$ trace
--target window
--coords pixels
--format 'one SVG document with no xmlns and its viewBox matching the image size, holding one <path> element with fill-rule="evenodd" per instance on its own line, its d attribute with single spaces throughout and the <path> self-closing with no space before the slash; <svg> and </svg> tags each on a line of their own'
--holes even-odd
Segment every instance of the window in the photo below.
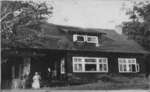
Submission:
<svg viewBox="0 0 150 92">
<path fill-rule="evenodd" d="M 85 41 L 85 40 L 84 36 L 77 36 L 77 41 Z"/>
<path fill-rule="evenodd" d="M 73 72 L 108 72 L 108 62 L 107 58 L 103 58 L 89 57 L 73 57 Z"/>
<path fill-rule="evenodd" d="M 65 58 L 61 59 L 61 63 L 60 66 L 61 70 L 61 74 L 65 74 L 65 59 L 63 59 Z"/>
<path fill-rule="evenodd" d="M 81 42 L 94 43 L 97 45 L 95 46 L 99 46 L 98 41 L 98 37 L 97 36 L 93 36 L 83 35 L 79 35 L 75 34 L 74 36 L 73 34 L 73 41 L 76 42 Z"/>
<path fill-rule="evenodd" d="M 86 40 L 85 36 L 83 35 L 73 35 L 73 41 L 81 42 L 85 42 Z"/>
<path fill-rule="evenodd" d="M 73 71 L 76 72 L 82 72 L 83 70 L 83 58 L 80 57 L 76 58 L 78 57 L 73 57 Z"/>
<path fill-rule="evenodd" d="M 136 63 L 136 59 L 134 58 L 118 58 L 118 60 L 119 72 L 124 72 L 122 73 L 129 72 L 139 72 L 139 64 Z"/>
<path fill-rule="evenodd" d="M 107 58 L 100 58 L 99 61 L 99 71 L 108 71 L 108 63 Z"/>
<path fill-rule="evenodd" d="M 97 68 L 96 70 L 97 66 L 97 63 L 96 58 L 84 58 L 85 66 L 85 71 L 97 71 Z"/>
<path fill-rule="evenodd" d="M 87 36 L 87 42 L 92 43 L 98 43 L 98 37 L 96 36 Z"/>
</svg>

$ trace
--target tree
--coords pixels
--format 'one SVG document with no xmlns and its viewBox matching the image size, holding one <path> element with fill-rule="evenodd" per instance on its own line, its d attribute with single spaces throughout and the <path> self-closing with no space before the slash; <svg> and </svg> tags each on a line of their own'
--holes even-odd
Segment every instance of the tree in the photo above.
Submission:
<svg viewBox="0 0 150 92">
<path fill-rule="evenodd" d="M 36 39 L 41 32 L 38 31 L 41 29 L 39 25 L 43 22 L 45 22 L 46 16 L 48 16 L 52 14 L 53 7 L 49 5 L 50 6 L 49 8 L 46 4 L 46 2 L 41 3 L 37 3 L 30 1 L 1 1 L 1 19 L 0 17 L 1 25 L 1 34 L 2 44 L 2 48 L 5 47 L 17 47 L 21 45 L 22 46 L 29 46 L 29 42 L 30 44 L 33 39 Z"/>
<path fill-rule="evenodd" d="M 145 49 L 150 50 L 150 2 L 146 1 L 144 2 L 134 3 L 133 9 L 127 12 L 127 15 L 129 15 L 129 18 L 132 20 L 129 22 L 124 22 L 123 25 L 123 33 L 128 36 L 129 39 L 132 39 L 136 41 L 144 47 Z"/>
<path fill-rule="evenodd" d="M 44 23 L 48 16 L 52 14 L 53 7 L 50 4 L 48 8 L 47 4 L 46 6 L 46 2 L 40 3 L 38 3 L 30 1 L 11 1 L 3 0 L 5 1 L 1 1 L 1 15 L 0 19 L 1 25 L 1 31 L 0 29 L 1 35 L 1 41 L 2 53 L 6 51 L 5 50 L 3 51 L 4 48 L 23 47 L 29 47 L 31 42 L 35 39 L 38 39 L 40 36 L 42 28 L 43 27 L 39 26 L 40 24 Z M 2 54 L 2 58 L 0 68 L 3 63 L 5 63 L 5 60 L 3 60 L 9 57 L 4 58 Z M 1 76 L 1 72 L 0 70 L 0 74 Z M 1 83 L 1 79 L 0 77 L 0 81 Z M 0 86 L 1 88 L 1 84 Z M 39 42 L 40 44 L 40 41 Z"/>
</svg>

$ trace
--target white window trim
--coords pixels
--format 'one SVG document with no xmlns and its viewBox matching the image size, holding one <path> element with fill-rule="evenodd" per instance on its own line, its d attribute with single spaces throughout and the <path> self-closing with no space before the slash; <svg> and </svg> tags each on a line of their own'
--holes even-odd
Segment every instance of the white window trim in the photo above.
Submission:
<svg viewBox="0 0 150 92">
<path fill-rule="evenodd" d="M 65 58 L 61 59 L 60 70 L 61 68 L 61 74 L 65 74 L 65 59 L 63 59 Z"/>
<path fill-rule="evenodd" d="M 98 59 L 106 59 L 106 62 L 100 63 L 98 62 L 98 71 L 100 71 L 99 69 L 99 66 L 100 64 L 103 64 L 103 65 L 106 64 L 106 71 L 103 70 L 103 71 L 100 72 L 108 72 L 108 58 L 98 58 Z M 99 60 L 98 61 L 99 61 Z"/>
<path fill-rule="evenodd" d="M 72 56 L 73 68 L 73 72 L 80 72 L 84 73 L 91 72 L 89 73 L 96 72 L 108 72 L 108 59 L 104 57 L 99 58 L 95 57 L 78 57 L 74 56 L 73 58 Z M 86 63 L 87 64 L 96 64 L 96 71 L 86 71 L 85 68 Z M 76 71 L 75 68 L 75 64 L 82 64 L 82 70 L 80 71 Z M 105 70 L 100 71 L 99 69 L 99 65 L 102 64 L 106 64 L 106 70 Z M 96 62 L 87 62 L 83 61 L 86 59 L 96 59 Z M 76 58 L 80 58 L 83 60 L 80 62 L 75 62 L 74 59 Z M 106 59 L 106 62 L 102 63 L 99 62 L 99 59 Z"/>
<path fill-rule="evenodd" d="M 85 42 L 86 40 L 86 39 L 85 35 L 79 35 L 75 34 L 74 33 L 73 38 L 74 43 L 75 41 L 80 42 Z M 82 36 L 84 39 L 84 41 L 78 41 L 77 38 L 78 36 Z"/>
<path fill-rule="evenodd" d="M 136 73 L 140 71 L 140 68 L 138 62 L 137 64 L 136 58 L 118 58 L 118 64 L 119 72 L 122 73 Z M 131 65 L 132 64 L 136 65 L 135 66 L 136 71 L 134 72 L 129 70 L 129 65 Z M 126 65 L 126 66 L 128 70 L 124 71 L 119 70 L 121 69 L 120 66 L 121 65 Z M 125 63 L 121 63 L 120 60 L 125 60 Z M 129 63 L 129 60 L 133 61 Z"/>
<path fill-rule="evenodd" d="M 97 45 L 95 46 L 99 46 L 98 37 L 97 36 L 93 36 L 85 35 L 74 34 L 73 37 L 73 41 L 76 42 L 77 40 L 77 42 L 81 42 L 94 43 Z M 84 37 L 84 41 L 78 41 L 77 39 L 78 36 L 83 36 Z M 89 37 L 94 38 L 96 39 L 93 41 L 88 41 L 88 39 Z"/>
<path fill-rule="evenodd" d="M 137 72 L 140 72 L 140 68 L 139 64 L 136 64 L 137 67 L 136 68 Z"/>
<path fill-rule="evenodd" d="M 72 61 L 73 65 L 73 71 L 76 72 L 82 72 L 83 70 L 83 69 L 80 71 L 75 70 L 75 64 L 82 64 L 82 69 L 84 64 L 82 63 L 84 63 L 83 60 L 83 58 L 79 57 L 77 58 L 81 58 L 81 62 L 76 62 L 73 60 L 77 57 L 73 57 L 72 59 L 73 63 Z"/>
<path fill-rule="evenodd" d="M 90 43 L 98 43 L 98 37 L 96 36 L 87 36 L 87 42 Z M 94 38 L 96 40 L 92 41 L 88 41 L 88 38 Z"/>
</svg>

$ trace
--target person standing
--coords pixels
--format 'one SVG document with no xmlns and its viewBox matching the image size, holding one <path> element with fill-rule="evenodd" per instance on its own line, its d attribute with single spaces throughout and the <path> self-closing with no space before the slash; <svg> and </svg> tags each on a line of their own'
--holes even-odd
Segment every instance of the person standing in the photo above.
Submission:
<svg viewBox="0 0 150 92">
<path fill-rule="evenodd" d="M 52 77 L 55 81 L 57 78 L 57 70 L 55 68 L 52 73 Z"/>
<path fill-rule="evenodd" d="M 33 79 L 32 88 L 36 89 L 40 88 L 40 80 L 41 78 L 39 74 L 37 73 L 39 72 L 35 72 L 35 76 L 34 74 Z"/>
<path fill-rule="evenodd" d="M 51 81 L 52 75 L 50 66 L 48 69 L 47 76 L 48 81 Z"/>
<path fill-rule="evenodd" d="M 23 75 L 22 77 L 22 81 L 21 84 L 22 82 L 22 87 L 23 89 L 26 88 L 27 80 L 28 80 L 28 76 L 27 75 Z"/>
</svg>

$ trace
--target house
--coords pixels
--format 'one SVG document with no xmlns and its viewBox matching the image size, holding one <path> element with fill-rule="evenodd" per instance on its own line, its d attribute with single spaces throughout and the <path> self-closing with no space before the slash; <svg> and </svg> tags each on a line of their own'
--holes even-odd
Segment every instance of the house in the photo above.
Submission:
<svg viewBox="0 0 150 92">
<path fill-rule="evenodd" d="M 5 81 L 15 79 L 20 79 L 22 75 L 29 75 L 31 79 L 35 72 L 39 72 L 42 78 L 46 80 L 47 69 L 51 67 L 51 71 L 56 70 L 57 75 L 56 78 L 58 80 L 74 80 L 78 79 L 82 80 L 86 79 L 89 80 L 94 79 L 92 80 L 98 79 L 103 75 L 110 75 L 114 74 L 126 76 L 137 76 L 145 73 L 146 69 L 145 64 L 145 56 L 150 54 L 145 50 L 133 40 L 129 40 L 126 36 L 119 34 L 114 30 L 103 29 L 81 28 L 75 27 L 65 26 L 50 24 L 42 24 L 42 34 L 41 39 L 36 39 L 32 41 L 29 47 L 25 47 L 21 46 L 21 47 L 6 48 L 2 49 L 2 54 L 3 60 L 2 69 L 2 78 L 4 85 L 11 85 Z M 42 42 L 38 43 L 39 40 Z"/>
</svg>

